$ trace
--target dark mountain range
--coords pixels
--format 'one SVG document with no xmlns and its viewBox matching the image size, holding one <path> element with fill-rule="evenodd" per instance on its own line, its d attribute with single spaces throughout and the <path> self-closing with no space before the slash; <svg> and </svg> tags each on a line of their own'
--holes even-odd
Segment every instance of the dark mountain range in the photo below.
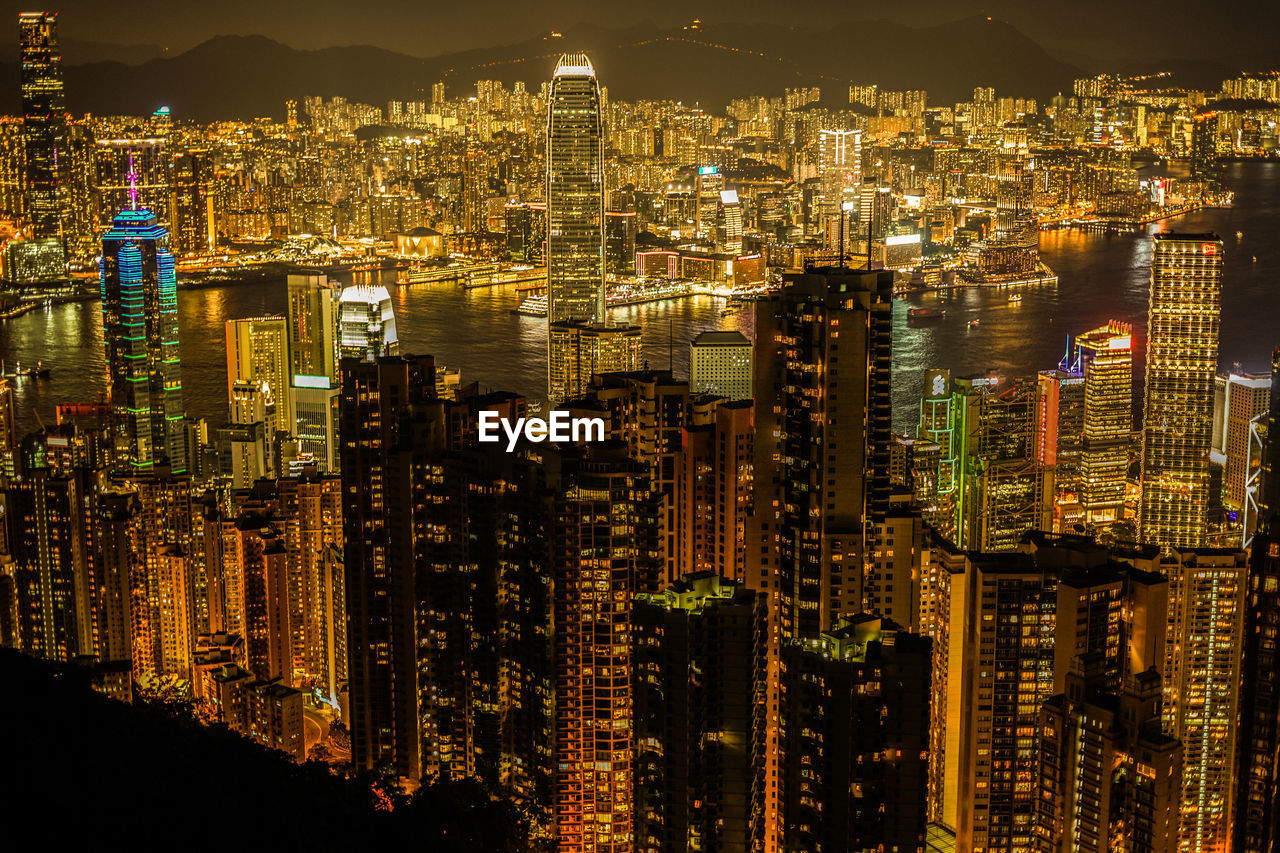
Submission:
<svg viewBox="0 0 1280 853">
<path fill-rule="evenodd" d="M 62 51 L 64 63 L 69 66 L 101 62 L 117 62 L 129 65 L 137 64 L 166 55 L 166 49 L 154 44 L 118 44 L 110 42 L 85 40 L 63 37 L 59 42 Z M 16 62 L 20 48 L 15 40 L 0 45 L 0 53 L 7 64 Z"/>
<path fill-rule="evenodd" d="M 117 44 L 106 42 L 69 39 L 61 39 L 60 43 L 64 56 L 64 61 L 71 65 L 75 65 L 109 61 L 127 64 L 137 64 L 166 55 L 166 50 L 158 45 L 152 44 Z"/>
<path fill-rule="evenodd" d="M 889 88 L 925 88 L 938 103 L 967 99 L 975 86 L 993 86 L 1003 93 L 1045 98 L 1068 88 L 1078 69 L 1056 60 L 1010 25 L 986 18 L 969 18 L 944 25 L 914 28 L 883 21 L 843 24 L 827 29 L 793 28 L 756 24 L 706 25 L 698 29 L 664 29 L 643 25 L 621 30 L 584 26 L 558 36 L 544 36 L 509 45 L 420 58 L 363 45 L 301 51 L 260 36 L 217 36 L 179 55 L 153 58 L 135 65 L 112 61 L 72 64 L 69 50 L 66 74 L 68 104 L 73 113 L 143 114 L 168 104 L 176 117 L 204 120 L 282 115 L 285 99 L 316 93 L 380 105 L 391 99 L 415 99 L 439 80 L 446 79 L 452 92 L 470 90 L 477 79 L 522 80 L 533 91 L 548 77 L 561 51 L 588 50 L 603 83 L 616 98 L 674 98 L 719 108 L 732 97 L 754 94 L 777 95 L 786 87 L 821 85 L 830 103 L 846 102 L 850 82 L 875 82 Z M 17 103 L 17 69 L 0 65 L 0 78 L 12 81 L 2 106 L 14 113 Z"/>
</svg>

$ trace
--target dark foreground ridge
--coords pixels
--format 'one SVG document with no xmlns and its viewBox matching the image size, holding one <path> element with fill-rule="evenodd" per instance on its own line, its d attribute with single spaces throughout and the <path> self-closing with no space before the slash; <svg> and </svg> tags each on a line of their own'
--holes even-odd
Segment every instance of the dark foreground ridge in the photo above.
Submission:
<svg viewBox="0 0 1280 853">
<path fill-rule="evenodd" d="M 145 846 L 174 844 L 179 850 L 226 844 L 229 838 L 251 839 L 250 848 L 271 837 L 299 850 L 312 843 L 332 849 L 373 849 L 384 846 L 442 851 L 516 851 L 527 849 L 522 820 L 509 802 L 492 799 L 480 784 L 468 782 L 425 786 L 414 797 L 395 800 L 372 789 L 369 779 L 349 780 L 334 775 L 321 763 L 297 764 L 222 727 L 205 727 L 186 716 L 184 709 L 139 700 L 128 706 L 91 690 L 85 670 L 46 663 L 0 648 L 0 729 L 4 734 L 3 757 L 8 793 L 0 797 L 0 813 L 19 836 L 42 839 L 40 850 L 69 849 L 70 843 L 149 838 Z"/>
</svg>

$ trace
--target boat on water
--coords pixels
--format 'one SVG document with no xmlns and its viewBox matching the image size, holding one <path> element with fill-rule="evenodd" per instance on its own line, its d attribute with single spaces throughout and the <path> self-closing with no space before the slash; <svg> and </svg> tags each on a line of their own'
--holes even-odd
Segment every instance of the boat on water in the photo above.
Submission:
<svg viewBox="0 0 1280 853">
<path fill-rule="evenodd" d="M 736 312 L 732 309 L 723 309 L 720 314 L 721 317 L 727 317 L 732 315 Z"/>
<path fill-rule="evenodd" d="M 1016 293 L 1010 296 L 1008 301 L 1012 304 L 1016 304 L 1021 302 L 1023 298 L 1022 294 Z"/>
<path fill-rule="evenodd" d="M 920 307 L 908 309 L 908 321 L 915 324 L 939 320 L 946 317 L 946 310 L 944 309 L 929 307 Z"/>
<path fill-rule="evenodd" d="M 42 362 L 38 361 L 35 367 L 22 368 L 21 366 L 15 367 L 15 371 L 12 375 L 16 377 L 49 378 L 51 371 L 50 367 L 44 366 Z"/>
<path fill-rule="evenodd" d="M 968 327 L 972 328 L 978 326 L 980 322 L 980 318 L 972 318 L 968 323 Z"/>
</svg>

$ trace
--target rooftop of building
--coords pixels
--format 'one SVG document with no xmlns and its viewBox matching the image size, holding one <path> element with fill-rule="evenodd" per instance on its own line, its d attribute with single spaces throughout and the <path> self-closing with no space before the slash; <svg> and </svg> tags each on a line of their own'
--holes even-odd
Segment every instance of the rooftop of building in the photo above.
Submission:
<svg viewBox="0 0 1280 853">
<path fill-rule="evenodd" d="M 638 602 L 671 609 L 679 609 L 694 612 L 702 610 L 708 603 L 721 602 L 736 604 L 751 604 L 757 599 L 755 591 L 711 571 L 687 573 L 657 594 L 638 594 L 636 598 Z"/>
<path fill-rule="evenodd" d="M 1207 232 L 1197 233 L 1189 232 L 1185 233 L 1172 231 L 1155 234 L 1155 241 L 1217 242 L 1221 242 L 1221 238 L 1215 232 Z"/>
<path fill-rule="evenodd" d="M 603 322 L 597 322 L 577 320 L 564 320 L 550 323 L 550 329 L 578 329 L 580 333 L 597 334 L 616 334 L 639 335 L 641 331 L 641 326 L 625 323 Z"/>
<path fill-rule="evenodd" d="M 733 330 L 729 331 L 705 331 L 696 336 L 692 343 L 696 346 L 749 346 L 751 342 L 740 331 Z"/>
<path fill-rule="evenodd" d="M 276 698 L 286 698 L 296 695 L 300 695 L 301 691 L 283 684 L 279 678 L 272 679 L 258 680 L 246 685 L 248 689 Z"/>
<path fill-rule="evenodd" d="M 390 295 L 385 286 L 379 284 L 375 285 L 365 284 L 352 284 L 342 290 L 339 301 L 343 303 L 355 303 L 378 304 L 384 301 L 390 300 Z"/>
<path fill-rule="evenodd" d="M 595 77 L 595 71 L 587 55 L 581 51 L 576 53 L 567 53 L 560 56 L 554 73 L 554 77 L 584 76 Z"/>
</svg>

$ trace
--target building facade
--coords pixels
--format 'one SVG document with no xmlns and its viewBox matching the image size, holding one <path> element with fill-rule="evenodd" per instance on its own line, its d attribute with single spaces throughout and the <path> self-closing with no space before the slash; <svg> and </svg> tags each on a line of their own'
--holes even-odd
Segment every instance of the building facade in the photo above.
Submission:
<svg viewBox="0 0 1280 853">
<path fill-rule="evenodd" d="M 104 331 L 113 416 L 114 470 L 129 475 L 150 472 L 156 465 L 166 465 L 176 473 L 187 469 L 177 304 L 177 283 L 174 257 L 168 247 L 168 233 L 145 208 L 121 210 L 103 237 L 100 276 Z"/>
<path fill-rule="evenodd" d="M 553 326 L 561 322 L 600 323 L 605 320 L 604 276 L 605 218 L 603 160 L 603 125 L 600 88 L 593 67 L 585 54 L 562 54 L 556 66 L 548 97 L 547 142 L 547 218 L 546 241 L 548 322 Z M 562 378 L 558 381 L 557 365 L 565 361 L 557 349 L 574 344 L 570 338 L 548 332 L 549 396 L 554 404 L 567 398 Z"/>
<path fill-rule="evenodd" d="M 1146 364 L 1142 473 L 1139 519 L 1142 541 L 1168 548 L 1193 548 L 1205 545 L 1209 499 L 1209 453 L 1212 442 L 1214 377 L 1216 373 L 1221 306 L 1223 243 L 1213 234 L 1163 234 L 1155 236 L 1151 277 Z"/>
</svg>

